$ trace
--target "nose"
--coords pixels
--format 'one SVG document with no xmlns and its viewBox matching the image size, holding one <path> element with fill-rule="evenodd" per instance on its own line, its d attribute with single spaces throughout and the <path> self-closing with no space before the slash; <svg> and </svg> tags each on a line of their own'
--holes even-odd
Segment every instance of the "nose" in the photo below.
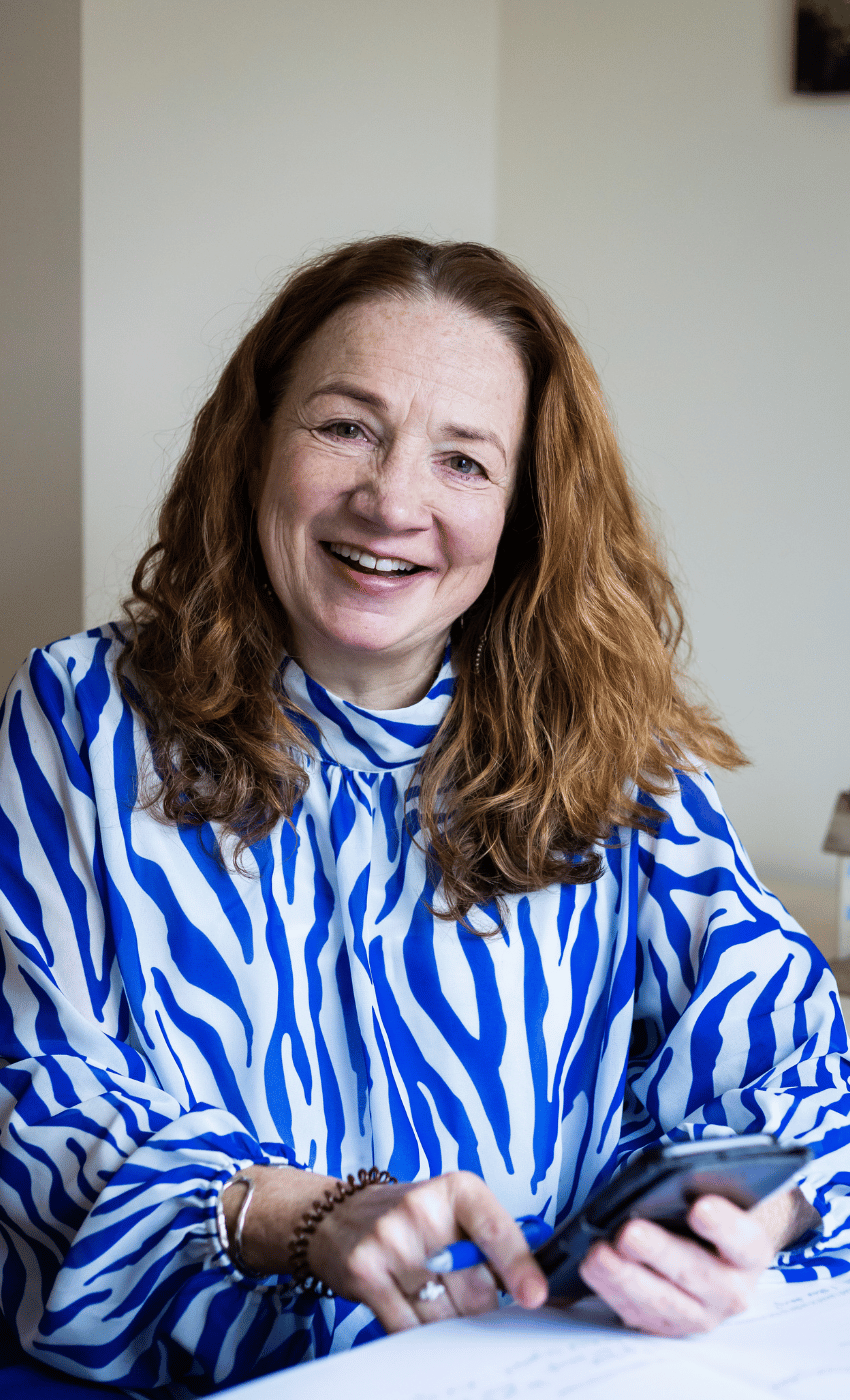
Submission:
<svg viewBox="0 0 850 1400">
<path fill-rule="evenodd" d="M 400 533 L 425 529 L 430 522 L 430 511 L 427 498 L 427 489 L 430 476 L 427 450 L 414 440 L 397 438 L 382 452 L 376 452 L 371 459 L 367 474 L 357 483 L 349 499 L 350 509 L 360 518 L 391 533 Z"/>
</svg>

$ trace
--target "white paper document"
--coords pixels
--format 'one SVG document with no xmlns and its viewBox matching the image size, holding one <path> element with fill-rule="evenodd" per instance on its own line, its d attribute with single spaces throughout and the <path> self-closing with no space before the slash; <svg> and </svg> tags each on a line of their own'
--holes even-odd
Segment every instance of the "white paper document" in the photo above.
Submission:
<svg viewBox="0 0 850 1400">
<path fill-rule="evenodd" d="M 850 1400 L 850 1274 L 831 1281 L 795 1285 L 769 1284 L 762 1288 L 751 1311 L 725 1324 L 708 1336 L 675 1341 L 648 1337 L 624 1329 L 600 1303 L 590 1299 L 566 1312 L 550 1309 L 531 1314 L 513 1306 L 476 1319 L 458 1319 L 421 1328 L 238 1386 L 227 1392 L 228 1400 L 425 1400 L 555 1400 L 556 1396 L 589 1400 L 778 1400 Z"/>
</svg>

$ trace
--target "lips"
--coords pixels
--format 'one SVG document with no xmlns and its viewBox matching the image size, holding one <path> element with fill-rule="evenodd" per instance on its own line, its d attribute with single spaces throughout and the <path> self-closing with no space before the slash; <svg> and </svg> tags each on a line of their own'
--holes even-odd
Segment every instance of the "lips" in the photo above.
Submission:
<svg viewBox="0 0 850 1400">
<path fill-rule="evenodd" d="M 417 572 L 421 572 L 424 567 L 395 556 L 377 556 L 368 550 L 340 542 L 321 542 L 327 552 L 359 573 L 392 577 L 405 577 Z"/>
</svg>

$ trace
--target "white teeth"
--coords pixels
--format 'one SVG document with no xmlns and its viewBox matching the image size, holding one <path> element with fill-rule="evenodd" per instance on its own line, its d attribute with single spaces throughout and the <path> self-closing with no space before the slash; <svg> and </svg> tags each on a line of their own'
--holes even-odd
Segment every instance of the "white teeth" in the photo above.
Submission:
<svg viewBox="0 0 850 1400">
<path fill-rule="evenodd" d="M 334 554 L 358 563 L 363 567 L 379 572 L 389 573 L 393 572 L 408 573 L 413 571 L 416 566 L 407 561 L 393 557 L 377 557 L 369 551 L 350 546 L 346 544 L 333 542 L 329 547 Z"/>
</svg>

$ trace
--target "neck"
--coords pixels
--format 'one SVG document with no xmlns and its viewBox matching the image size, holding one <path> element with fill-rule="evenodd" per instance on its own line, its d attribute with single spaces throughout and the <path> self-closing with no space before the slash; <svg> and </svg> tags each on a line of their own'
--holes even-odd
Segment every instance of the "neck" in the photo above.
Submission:
<svg viewBox="0 0 850 1400">
<path fill-rule="evenodd" d="M 435 648 L 430 648 L 426 654 L 420 651 L 398 655 L 335 652 L 324 645 L 293 645 L 290 653 L 307 674 L 335 696 L 366 710 L 376 711 L 401 709 L 413 705 L 427 694 L 442 664 L 447 637 Z"/>
</svg>

